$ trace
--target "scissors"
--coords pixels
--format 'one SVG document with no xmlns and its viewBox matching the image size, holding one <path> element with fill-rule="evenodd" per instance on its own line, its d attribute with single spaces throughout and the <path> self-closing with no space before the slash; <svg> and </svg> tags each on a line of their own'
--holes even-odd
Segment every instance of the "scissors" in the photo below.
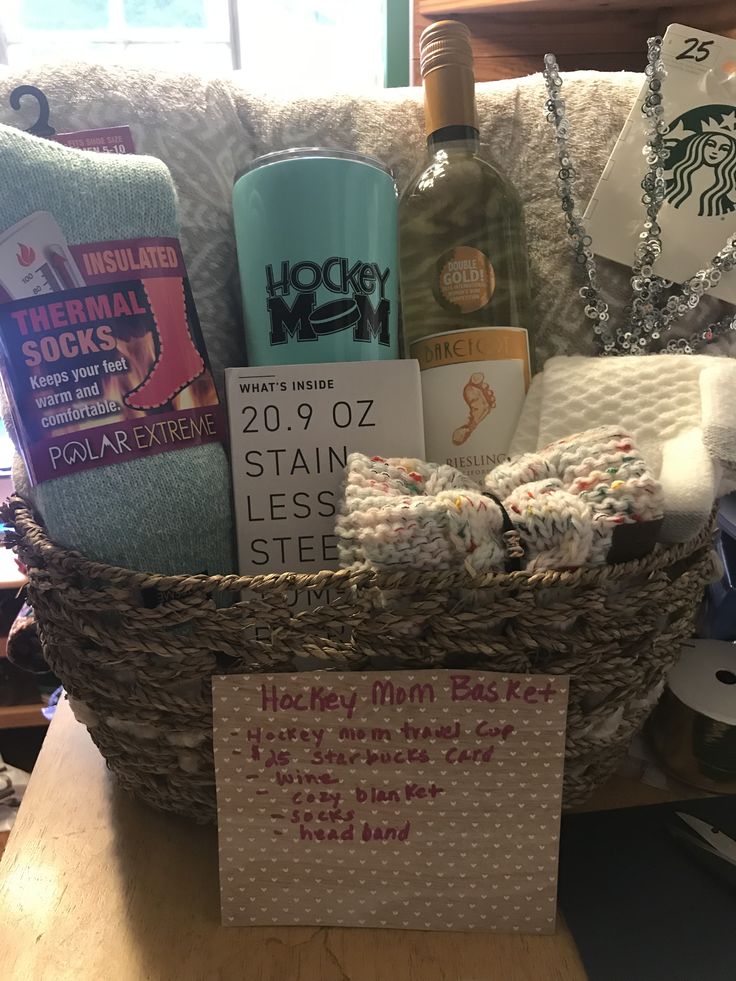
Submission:
<svg viewBox="0 0 736 981">
<path fill-rule="evenodd" d="M 693 855 L 707 865 L 709 869 L 726 879 L 731 885 L 736 886 L 736 841 L 707 822 L 684 812 L 676 812 L 676 817 L 680 821 L 673 821 L 669 826 L 670 831 L 676 839 L 686 845 Z"/>
</svg>

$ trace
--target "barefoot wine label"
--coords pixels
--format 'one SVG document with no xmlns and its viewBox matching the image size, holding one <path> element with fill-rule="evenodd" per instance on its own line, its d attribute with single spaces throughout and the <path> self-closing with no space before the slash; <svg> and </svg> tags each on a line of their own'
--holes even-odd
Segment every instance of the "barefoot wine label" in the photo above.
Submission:
<svg viewBox="0 0 736 981">
<path fill-rule="evenodd" d="M 358 154 L 322 149 L 296 149 L 258 157 L 234 184 L 233 204 L 249 366 L 261 366 L 392 359 L 398 355 L 397 191 L 391 174 L 375 159 Z"/>
<path fill-rule="evenodd" d="M 26 466 L 34 484 L 80 471 L 224 439 L 224 420 L 208 364 L 201 332 L 178 240 L 174 238 L 153 238 L 68 245 L 52 213 L 38 211 L 0 235 L 0 361 L 3 382 L 18 431 Z"/>
<path fill-rule="evenodd" d="M 421 69 L 424 81 L 428 157 L 403 194 L 399 208 L 401 292 L 406 355 L 417 359 L 421 370 L 427 459 L 453 466 L 478 479 L 505 459 L 530 380 L 527 263 L 523 216 L 519 200 L 511 184 L 479 156 L 471 50 L 467 28 L 458 22 L 440 21 L 427 28 L 421 37 Z"/>
</svg>

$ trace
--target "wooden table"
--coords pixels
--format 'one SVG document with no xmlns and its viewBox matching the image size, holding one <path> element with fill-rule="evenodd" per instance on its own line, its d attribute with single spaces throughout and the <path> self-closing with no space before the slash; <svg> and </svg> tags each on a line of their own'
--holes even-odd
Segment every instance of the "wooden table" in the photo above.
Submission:
<svg viewBox="0 0 736 981">
<path fill-rule="evenodd" d="M 556 936 L 544 937 L 325 928 L 222 928 L 219 922 L 217 832 L 153 810 L 118 789 L 83 726 L 75 721 L 67 704 L 62 703 L 50 728 L 0 867 L 0 977 L 13 981 L 227 981 L 502 981 L 581 981 L 586 977 L 569 931 L 561 920 Z M 668 798 L 665 793 L 619 779 L 606 785 L 589 807 L 656 802 Z"/>
</svg>

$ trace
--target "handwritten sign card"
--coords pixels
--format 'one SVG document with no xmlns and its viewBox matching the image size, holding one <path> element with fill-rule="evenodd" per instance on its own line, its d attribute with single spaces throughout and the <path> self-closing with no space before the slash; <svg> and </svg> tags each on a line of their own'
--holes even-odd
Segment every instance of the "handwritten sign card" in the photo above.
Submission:
<svg viewBox="0 0 736 981">
<path fill-rule="evenodd" d="M 213 682 L 214 736 L 218 802 L 222 915 L 224 925 L 332 925 L 466 931 L 547 932 L 554 931 L 559 827 L 567 703 L 568 678 L 436 670 L 361 674 L 322 672 L 214 677 Z"/>
</svg>

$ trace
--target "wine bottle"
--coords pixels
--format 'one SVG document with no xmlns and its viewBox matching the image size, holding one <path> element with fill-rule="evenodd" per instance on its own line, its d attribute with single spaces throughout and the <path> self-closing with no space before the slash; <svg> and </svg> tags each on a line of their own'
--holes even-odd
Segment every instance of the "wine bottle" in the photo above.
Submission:
<svg viewBox="0 0 736 981">
<path fill-rule="evenodd" d="M 528 274 L 524 222 L 521 204 L 514 187 L 496 168 L 479 156 L 479 133 L 476 118 L 474 80 L 469 30 L 457 21 L 438 21 L 427 28 L 420 38 L 420 69 L 423 76 L 428 157 L 405 190 L 399 205 L 400 278 L 405 355 L 420 361 L 428 460 L 449 464 L 478 479 L 506 458 L 530 379 Z"/>
</svg>

